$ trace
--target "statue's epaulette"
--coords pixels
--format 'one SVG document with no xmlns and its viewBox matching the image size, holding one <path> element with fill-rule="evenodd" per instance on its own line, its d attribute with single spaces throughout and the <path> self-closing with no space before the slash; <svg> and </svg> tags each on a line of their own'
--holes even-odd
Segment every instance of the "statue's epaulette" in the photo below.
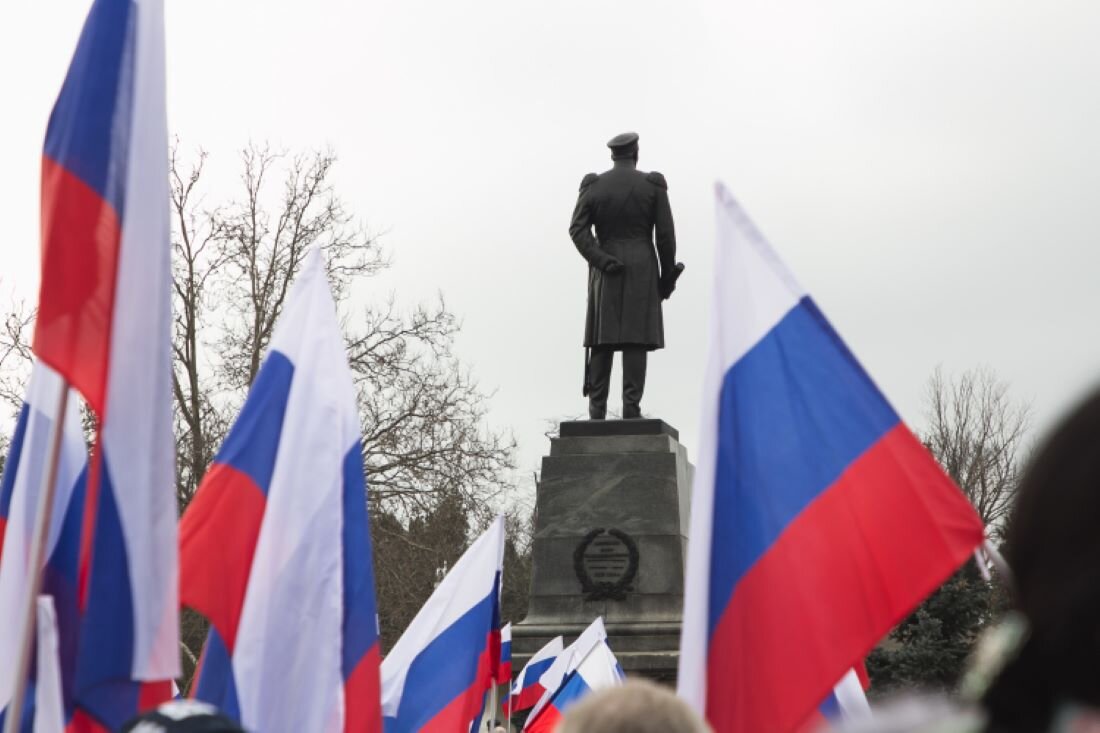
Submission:
<svg viewBox="0 0 1100 733">
<path fill-rule="evenodd" d="M 581 181 L 580 188 L 582 191 L 587 187 L 599 179 L 599 175 L 595 173 L 587 173 Z"/>
<path fill-rule="evenodd" d="M 653 171 L 646 174 L 646 179 L 651 183 L 663 189 L 667 190 L 668 186 L 665 178 L 660 172 Z"/>
</svg>

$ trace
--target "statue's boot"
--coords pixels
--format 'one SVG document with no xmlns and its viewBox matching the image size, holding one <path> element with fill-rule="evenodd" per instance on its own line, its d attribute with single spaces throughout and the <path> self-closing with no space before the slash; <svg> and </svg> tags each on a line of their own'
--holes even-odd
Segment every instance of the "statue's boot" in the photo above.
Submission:
<svg viewBox="0 0 1100 733">
<path fill-rule="evenodd" d="M 622 352 L 623 386 L 623 411 L 622 415 L 624 419 L 636 419 L 641 417 L 640 403 L 643 395 L 646 376 L 648 351 L 643 347 L 625 347 Z"/>
<path fill-rule="evenodd" d="M 589 364 L 589 370 L 591 382 L 589 396 L 589 419 L 598 420 L 606 419 L 607 403 L 609 392 L 612 363 L 614 351 L 610 348 L 597 346 L 592 349 Z"/>
</svg>

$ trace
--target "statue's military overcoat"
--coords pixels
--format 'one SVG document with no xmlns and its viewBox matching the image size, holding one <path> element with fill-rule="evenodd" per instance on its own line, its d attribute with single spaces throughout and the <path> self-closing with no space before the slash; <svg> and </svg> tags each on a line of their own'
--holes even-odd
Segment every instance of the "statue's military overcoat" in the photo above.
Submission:
<svg viewBox="0 0 1100 733">
<path fill-rule="evenodd" d="M 662 307 L 657 284 L 661 273 L 670 273 L 674 267 L 676 246 L 673 220 L 664 177 L 658 172 L 645 173 L 628 166 L 617 166 L 603 174 L 587 174 L 582 181 L 570 228 L 570 235 L 577 248 L 589 263 L 588 298 L 584 346 L 643 346 L 651 350 L 664 348 Z M 609 255 L 623 263 L 623 269 L 613 274 L 604 271 Z"/>
</svg>

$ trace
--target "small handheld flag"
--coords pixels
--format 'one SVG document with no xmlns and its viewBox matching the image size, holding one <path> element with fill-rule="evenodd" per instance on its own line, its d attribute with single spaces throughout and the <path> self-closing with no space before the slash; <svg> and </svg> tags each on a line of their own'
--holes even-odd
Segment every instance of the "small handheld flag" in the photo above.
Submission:
<svg viewBox="0 0 1100 733">
<path fill-rule="evenodd" d="M 525 729 L 536 719 L 541 711 L 550 701 L 553 696 L 561 687 L 569 676 L 595 647 L 606 641 L 607 636 L 602 617 L 597 617 L 553 662 L 539 678 L 538 683 L 544 691 L 533 707 L 525 725 Z"/>
<path fill-rule="evenodd" d="M 532 656 L 517 677 L 511 691 L 511 708 L 513 712 L 526 710 L 534 706 L 546 691 L 540 684 L 540 678 L 563 652 L 564 647 L 562 636 L 557 636 L 552 639 Z"/>
<path fill-rule="evenodd" d="M 491 525 L 467 550 L 440 583 L 383 661 L 382 668 L 382 707 L 386 733 L 411 733 L 415 731 L 446 733 L 468 730 L 483 704 L 486 692 L 493 683 L 500 655 L 499 616 L 500 577 L 502 571 L 505 533 L 503 518 L 498 516 Z"/>
<path fill-rule="evenodd" d="M 602 640 L 580 661 L 575 670 L 566 677 L 559 689 L 554 692 L 540 712 L 534 715 L 524 728 L 531 733 L 553 733 L 567 710 L 593 691 L 622 684 L 624 676 L 621 668 L 605 640 Z"/>
</svg>

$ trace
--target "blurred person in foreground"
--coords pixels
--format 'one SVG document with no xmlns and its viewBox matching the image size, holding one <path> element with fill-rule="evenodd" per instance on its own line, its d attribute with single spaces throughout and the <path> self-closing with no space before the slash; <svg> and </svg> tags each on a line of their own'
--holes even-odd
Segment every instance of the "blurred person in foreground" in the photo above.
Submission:
<svg viewBox="0 0 1100 733">
<path fill-rule="evenodd" d="M 176 699 L 163 704 L 129 721 L 120 729 L 120 733 L 245 733 L 241 727 L 210 704 L 190 699 Z"/>
<path fill-rule="evenodd" d="M 1004 555 L 1012 571 L 1015 589 L 1014 604 L 1024 628 L 1005 658 L 1005 663 L 981 698 L 988 716 L 990 733 L 1056 730 L 1100 730 L 1100 390 L 1083 402 L 1056 428 L 1036 454 L 1024 476 L 1007 529 Z"/>
<path fill-rule="evenodd" d="M 623 685 L 595 691 L 567 710 L 555 733 L 710 733 L 710 728 L 682 701 L 672 691 L 645 680 L 629 679 Z"/>
<path fill-rule="evenodd" d="M 871 720 L 838 726 L 834 730 L 850 733 L 905 733 L 1100 733 L 1100 394 L 1097 390 L 1078 406 L 1048 435 L 1023 475 L 1013 511 L 1007 524 L 1003 552 L 1012 576 L 1014 610 L 983 635 L 961 684 L 958 699 L 907 697 L 877 708 Z"/>
</svg>

